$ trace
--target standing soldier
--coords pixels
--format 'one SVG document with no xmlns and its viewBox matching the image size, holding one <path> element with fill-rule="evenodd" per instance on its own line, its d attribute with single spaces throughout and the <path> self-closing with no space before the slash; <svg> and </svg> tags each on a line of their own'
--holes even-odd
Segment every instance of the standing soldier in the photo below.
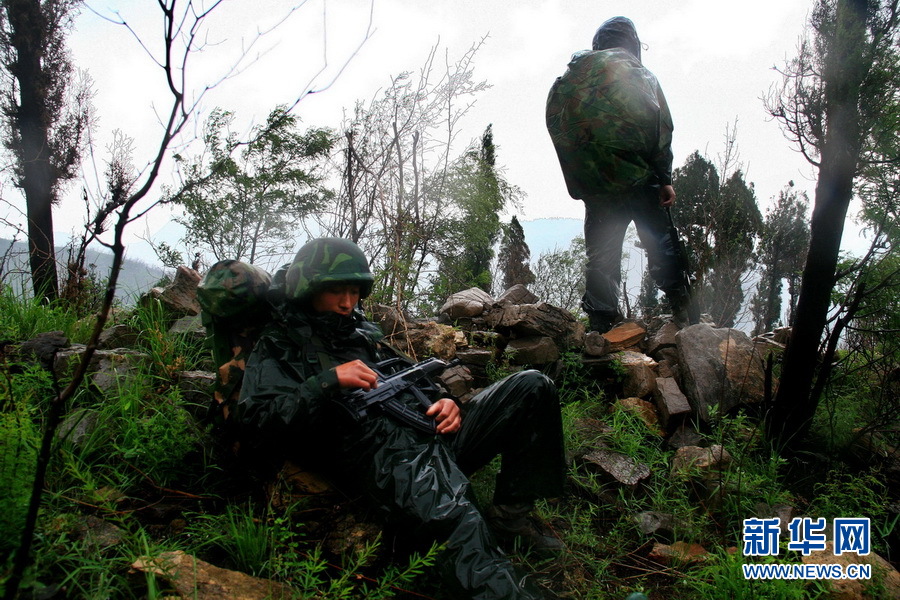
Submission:
<svg viewBox="0 0 900 600">
<path fill-rule="evenodd" d="M 686 324 L 689 295 L 673 239 L 669 232 L 666 211 L 675 202 L 675 192 L 671 184 L 673 122 L 665 99 L 656 77 L 641 64 L 641 44 L 632 21 L 624 17 L 615 17 L 603 23 L 594 36 L 592 51 L 580 51 L 573 56 L 564 75 L 558 78 L 551 89 L 547 104 L 547 125 L 562 168 L 569 194 L 585 203 L 586 289 L 581 305 L 590 318 L 590 329 L 604 333 L 622 316 L 618 309 L 622 246 L 628 224 L 634 220 L 641 243 L 647 252 L 649 272 L 657 286 L 666 293 L 677 322 Z"/>
</svg>

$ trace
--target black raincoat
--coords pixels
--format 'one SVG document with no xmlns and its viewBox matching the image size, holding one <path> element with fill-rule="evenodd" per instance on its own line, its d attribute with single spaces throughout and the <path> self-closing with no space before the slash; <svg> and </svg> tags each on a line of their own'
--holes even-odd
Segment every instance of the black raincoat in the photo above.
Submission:
<svg viewBox="0 0 900 600">
<path fill-rule="evenodd" d="M 526 589 L 510 563 L 495 544 L 483 516 L 470 497 L 468 476 L 500 453 L 502 462 L 493 500 L 498 504 L 529 502 L 539 498 L 561 496 L 564 477 L 564 456 L 557 390 L 549 379 L 537 371 L 523 371 L 491 386 L 463 406 L 460 432 L 441 436 L 427 435 L 379 413 L 356 423 L 334 400 L 340 393 L 334 366 L 359 358 L 371 366 L 396 354 L 382 342 L 378 328 L 356 311 L 349 317 L 331 313 L 314 313 L 300 305 L 283 302 L 277 309 L 280 318 L 265 331 L 248 361 L 236 417 L 245 438 L 276 442 L 280 451 L 321 468 L 345 485 L 362 493 L 387 516 L 416 534 L 447 543 L 447 556 L 456 580 L 467 595 L 474 599 L 527 599 L 539 597 Z"/>
</svg>

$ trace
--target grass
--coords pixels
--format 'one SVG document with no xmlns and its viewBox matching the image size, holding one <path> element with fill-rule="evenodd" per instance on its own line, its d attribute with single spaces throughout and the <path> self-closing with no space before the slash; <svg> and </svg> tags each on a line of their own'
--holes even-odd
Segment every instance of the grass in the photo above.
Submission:
<svg viewBox="0 0 900 600">
<path fill-rule="evenodd" d="M 175 385 L 175 372 L 200 366 L 206 353 L 194 335 L 168 333 L 166 315 L 151 305 L 120 318 L 140 331 L 140 347 L 151 359 L 105 394 L 83 384 L 69 407 L 70 416 L 88 426 L 57 439 L 27 585 L 43 596 L 64 588 L 68 598 L 164 598 L 172 592 L 161 579 L 129 568 L 136 558 L 178 548 L 222 566 L 288 583 L 306 598 L 406 598 L 399 590 L 408 589 L 438 600 L 453 598 L 437 581 L 438 547 L 398 553 L 390 539 L 364 538 L 343 554 L 334 556 L 322 542 L 332 524 L 333 508 L 302 497 L 276 506 L 259 488 L 235 488 L 236 474 L 224 471 L 206 440 L 207 433 Z M 741 521 L 783 502 L 812 517 L 870 516 L 875 550 L 887 555 L 899 518 L 887 510 L 884 498 L 892 494 L 880 472 L 842 464 L 840 442 L 852 439 L 852 430 L 867 413 L 864 406 L 854 405 L 853 386 L 845 384 L 823 404 L 819 432 L 835 432 L 827 459 L 806 462 L 802 479 L 792 475 L 799 467 L 770 452 L 754 419 L 740 415 L 724 418 L 705 433 L 704 445 L 721 444 L 734 458 L 729 468 L 705 477 L 698 469 L 676 477 L 669 471 L 675 451 L 639 417 L 615 403 L 572 354 L 564 354 L 560 390 L 567 450 L 572 457 L 602 446 L 648 466 L 651 475 L 633 489 L 623 489 L 577 459 L 570 465 L 568 495 L 558 501 L 538 503 L 541 516 L 563 537 L 569 551 L 549 558 L 519 549 L 511 559 L 545 588 L 567 597 L 592 600 L 620 600 L 635 591 L 647 594 L 653 600 L 819 598 L 825 585 L 782 581 L 747 581 L 741 571 Z M 54 380 L 41 369 L 0 363 L 0 485 L 5 492 L 0 504 L 0 565 L 7 563 L 21 519 L 20 507 L 28 492 L 28 474 Z M 83 322 L 64 310 L 36 305 L 11 297 L 7 289 L 0 294 L 0 333 L 12 340 L 24 339 L 44 329 L 63 330 L 75 340 L 84 335 Z M 676 541 L 700 544 L 710 552 L 700 563 L 660 565 L 647 559 L 654 543 Z M 634 516 L 646 510 L 673 516 L 673 531 L 653 536 L 641 533 Z M 480 505 L 489 503 L 498 460 L 471 479 Z M 116 542 L 104 546 L 90 530 L 99 522 L 116 530 Z M 508 364 L 492 365 L 491 375 L 498 379 L 513 370 Z M 775 558 L 780 562 L 797 560 L 788 554 Z M 345 511 L 354 504 L 338 499 Z"/>
</svg>

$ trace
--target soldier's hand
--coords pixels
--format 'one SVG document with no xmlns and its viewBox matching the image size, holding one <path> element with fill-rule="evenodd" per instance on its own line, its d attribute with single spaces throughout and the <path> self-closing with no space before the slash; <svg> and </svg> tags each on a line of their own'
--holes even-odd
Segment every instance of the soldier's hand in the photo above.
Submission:
<svg viewBox="0 0 900 600">
<path fill-rule="evenodd" d="M 375 388 L 377 383 L 377 374 L 361 360 L 355 360 L 337 366 L 335 369 L 340 387 L 347 388 L 360 388 L 364 390 L 369 390 Z"/>
<path fill-rule="evenodd" d="M 452 399 L 446 398 L 441 398 L 434 403 L 426 412 L 426 416 L 433 416 L 437 424 L 436 429 L 438 434 L 447 434 L 457 432 L 461 425 L 461 414 L 458 406 Z"/>
<path fill-rule="evenodd" d="M 676 196 L 674 189 L 672 185 L 665 185 L 660 187 L 659 192 L 660 202 L 660 206 L 664 207 L 668 207 L 672 206 L 675 202 Z"/>
</svg>

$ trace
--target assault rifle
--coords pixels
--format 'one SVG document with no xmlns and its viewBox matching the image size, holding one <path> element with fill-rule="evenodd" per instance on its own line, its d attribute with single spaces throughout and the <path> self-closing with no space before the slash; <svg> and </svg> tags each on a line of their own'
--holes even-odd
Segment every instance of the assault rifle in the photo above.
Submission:
<svg viewBox="0 0 900 600">
<path fill-rule="evenodd" d="M 686 308 L 689 324 L 695 324 L 699 323 L 699 309 L 693 297 L 693 279 L 688 258 L 688 254 L 673 220 L 670 207 L 666 207 L 666 212 L 668 220 L 668 224 L 667 233 L 672 245 L 676 258 L 679 271 L 681 291 L 686 303 L 685 310 Z"/>
<path fill-rule="evenodd" d="M 428 434 L 436 434 L 436 425 L 434 419 L 406 405 L 399 397 L 404 392 L 411 392 L 425 410 L 433 404 L 428 395 L 439 390 L 429 378 L 459 363 L 459 359 L 448 362 L 435 358 L 430 358 L 408 367 L 388 374 L 393 367 L 406 362 L 400 358 L 393 358 L 377 363 L 374 369 L 377 375 L 377 386 L 369 391 L 359 389 L 340 396 L 337 402 L 357 421 L 363 419 L 372 411 L 380 411 L 402 423 Z"/>
</svg>

